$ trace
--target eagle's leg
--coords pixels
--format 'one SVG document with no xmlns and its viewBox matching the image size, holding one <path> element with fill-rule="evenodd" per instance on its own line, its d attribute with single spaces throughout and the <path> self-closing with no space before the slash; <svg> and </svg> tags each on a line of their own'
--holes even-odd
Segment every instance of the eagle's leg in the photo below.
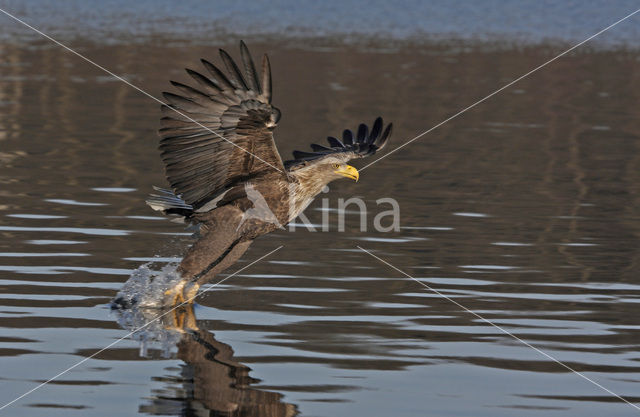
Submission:
<svg viewBox="0 0 640 417">
<path fill-rule="evenodd" d="M 201 236 L 187 251 L 177 270 L 182 279 L 164 293 L 164 306 L 172 306 L 192 302 L 200 285 L 193 285 L 201 276 L 205 275 L 225 258 L 235 245 L 240 237 L 239 226 L 242 220 L 242 212 L 235 207 L 225 206 L 208 213 L 206 218 L 199 219 L 201 223 L 200 232 Z"/>
<path fill-rule="evenodd" d="M 184 267 L 188 265 L 194 254 L 200 252 L 200 248 L 195 247 L 208 245 L 199 245 L 200 241 L 192 247 L 180 266 L 179 271 L 184 278 L 173 287 L 165 292 L 165 305 L 175 306 L 175 305 L 192 303 L 200 287 L 211 280 L 217 275 L 233 264 L 246 252 L 252 241 L 233 241 L 219 257 L 213 258 L 209 252 L 204 259 L 208 259 L 211 262 L 203 267 L 202 257 L 198 263 L 202 269 L 196 273 L 186 271 Z"/>
<path fill-rule="evenodd" d="M 237 262 L 241 256 L 245 253 L 253 241 L 251 239 L 246 241 L 242 241 L 234 242 L 233 246 L 214 264 L 213 264 L 204 272 L 185 284 L 183 294 L 188 299 L 193 299 L 201 286 L 211 281 L 216 276 Z"/>
<path fill-rule="evenodd" d="M 190 248 L 179 266 L 178 271 L 183 279 L 165 292 L 165 305 L 176 305 L 193 302 L 196 294 L 201 285 L 205 284 L 234 263 L 242 256 L 251 244 L 252 240 L 244 240 L 238 235 L 235 224 L 231 222 L 226 224 L 220 224 L 209 230 Z"/>
</svg>

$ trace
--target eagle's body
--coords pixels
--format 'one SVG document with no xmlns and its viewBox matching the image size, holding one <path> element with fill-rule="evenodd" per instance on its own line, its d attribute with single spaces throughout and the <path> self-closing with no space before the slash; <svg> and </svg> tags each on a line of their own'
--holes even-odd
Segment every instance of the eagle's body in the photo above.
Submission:
<svg viewBox="0 0 640 417">
<path fill-rule="evenodd" d="M 199 224 L 201 237 L 188 251 L 178 269 L 184 280 L 167 292 L 168 302 L 192 300 L 198 288 L 238 260 L 255 238 L 281 228 L 298 216 L 329 182 L 342 177 L 358 179 L 359 175 L 356 169 L 346 164 L 348 160 L 373 154 L 385 145 L 391 130 L 391 124 L 384 129 L 381 118 L 376 119 L 371 131 L 362 123 L 355 135 L 349 130 L 344 131 L 342 141 L 329 136 L 329 146 L 312 144 L 313 152 L 294 151 L 294 159 L 283 163 L 274 142 L 272 132 L 280 117 L 280 111 L 271 105 L 271 78 L 268 57 L 264 56 L 259 77 L 247 48 L 241 43 L 243 73 L 227 53 L 220 49 L 221 58 L 227 70 L 227 75 L 208 61 L 201 60 L 209 73 L 208 77 L 191 70 L 186 71 L 200 85 L 200 90 L 177 82 L 172 82 L 184 95 L 163 93 L 170 106 L 162 106 L 163 115 L 160 132 L 162 157 L 172 190 L 156 189 L 160 194 L 152 195 L 147 202 L 151 207 L 164 213 L 183 217 L 186 221 Z"/>
</svg>

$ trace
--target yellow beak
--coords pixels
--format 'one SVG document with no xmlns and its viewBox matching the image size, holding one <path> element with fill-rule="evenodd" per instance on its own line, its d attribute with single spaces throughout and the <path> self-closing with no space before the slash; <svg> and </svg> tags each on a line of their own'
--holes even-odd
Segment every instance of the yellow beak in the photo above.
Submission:
<svg viewBox="0 0 640 417">
<path fill-rule="evenodd" d="M 344 168 L 340 168 L 334 172 L 342 176 L 353 179 L 357 182 L 359 178 L 359 173 L 357 169 L 352 166 L 348 165 L 347 164 Z"/>
</svg>

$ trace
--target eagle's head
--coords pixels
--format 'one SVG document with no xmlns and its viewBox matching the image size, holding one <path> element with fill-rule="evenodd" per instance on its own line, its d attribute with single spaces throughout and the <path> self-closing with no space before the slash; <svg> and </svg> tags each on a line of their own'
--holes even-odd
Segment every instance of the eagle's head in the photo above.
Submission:
<svg viewBox="0 0 640 417">
<path fill-rule="evenodd" d="M 306 163 L 291 172 L 300 182 L 303 187 L 308 188 L 310 192 L 317 193 L 326 185 L 335 180 L 343 178 L 349 178 L 358 182 L 359 176 L 359 171 L 354 167 L 347 164 L 348 159 L 345 155 L 335 154 L 333 155 L 328 155 Z"/>
<path fill-rule="evenodd" d="M 290 220 L 294 219 L 318 194 L 322 192 L 326 185 L 335 180 L 342 178 L 348 178 L 358 181 L 359 177 L 359 171 L 354 167 L 347 164 L 348 157 L 344 155 L 334 154 L 310 161 L 297 165 L 295 169 L 289 171 L 289 176 L 295 179 L 291 184 L 296 184 L 289 190 L 293 193 L 290 195 L 291 201 Z"/>
<path fill-rule="evenodd" d="M 311 164 L 315 166 L 313 170 L 315 174 L 322 179 L 325 185 L 332 181 L 343 177 L 352 179 L 357 182 L 359 178 L 359 173 L 356 168 L 348 164 L 339 156 L 330 156 L 320 159 Z"/>
<path fill-rule="evenodd" d="M 388 124 L 385 129 L 382 120 L 379 116 L 370 130 L 365 124 L 360 124 L 356 133 L 348 129 L 343 132 L 342 141 L 334 137 L 327 137 L 328 145 L 311 144 L 312 152 L 297 150 L 293 152 L 294 159 L 285 161 L 284 165 L 289 175 L 297 179 L 307 193 L 314 196 L 326 185 L 332 181 L 344 177 L 358 181 L 359 173 L 357 169 L 347 164 L 351 159 L 364 157 L 373 154 L 385 146 L 391 133 L 392 125 Z"/>
</svg>

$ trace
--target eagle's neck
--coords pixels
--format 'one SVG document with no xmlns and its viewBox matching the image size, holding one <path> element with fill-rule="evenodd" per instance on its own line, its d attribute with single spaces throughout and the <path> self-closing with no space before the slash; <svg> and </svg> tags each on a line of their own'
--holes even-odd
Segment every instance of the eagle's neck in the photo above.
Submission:
<svg viewBox="0 0 640 417">
<path fill-rule="evenodd" d="M 306 167 L 288 173 L 292 179 L 290 183 L 290 214 L 289 222 L 297 217 L 313 200 L 332 179 L 321 174 L 314 166 Z"/>
</svg>

